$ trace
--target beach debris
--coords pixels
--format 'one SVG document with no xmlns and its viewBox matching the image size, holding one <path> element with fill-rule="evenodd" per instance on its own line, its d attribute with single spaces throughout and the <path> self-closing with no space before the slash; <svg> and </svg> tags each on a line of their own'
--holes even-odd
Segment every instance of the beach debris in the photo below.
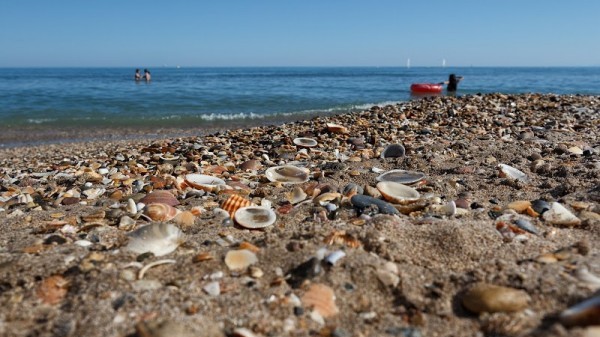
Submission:
<svg viewBox="0 0 600 337">
<path fill-rule="evenodd" d="M 249 250 L 245 249 L 239 249 L 237 250 L 232 250 L 228 251 L 225 257 L 225 263 L 229 269 L 235 271 L 239 270 L 243 270 L 254 264 L 258 263 L 258 259 L 255 253 Z"/>
<path fill-rule="evenodd" d="M 530 299 L 529 295 L 524 291 L 512 288 L 483 283 L 476 283 L 467 290 L 462 299 L 462 304 L 470 311 L 474 313 L 479 313 L 486 312 L 490 313 L 499 312 L 514 312 L 523 310 L 528 306 Z"/>
<path fill-rule="evenodd" d="M 335 303 L 335 294 L 332 288 L 323 284 L 316 283 L 311 285 L 301 298 L 302 304 L 307 308 L 311 309 L 324 318 L 328 318 L 336 315 L 340 312 Z"/>
<path fill-rule="evenodd" d="M 384 199 L 392 203 L 397 204 L 407 204 L 415 202 L 420 199 L 420 193 L 416 190 L 410 187 L 403 184 L 391 181 L 383 181 L 378 183 L 377 183 L 376 187 L 380 192 Z"/>
<path fill-rule="evenodd" d="M 419 182 L 425 179 L 426 175 L 421 172 L 402 170 L 393 170 L 385 172 L 379 175 L 376 179 L 379 182 L 390 181 L 407 185 L 414 184 Z"/>
<path fill-rule="evenodd" d="M 277 182 L 287 184 L 295 184 L 307 182 L 309 179 L 310 171 L 305 168 L 292 165 L 285 165 L 281 166 L 276 166 L 270 168 L 265 171 L 265 177 L 272 182 Z"/>
<path fill-rule="evenodd" d="M 379 156 L 383 159 L 388 158 L 397 158 L 404 157 L 405 155 L 405 149 L 403 145 L 399 144 L 391 144 L 387 146 L 386 146 L 384 150 L 381 152 L 381 156 Z"/>
<path fill-rule="evenodd" d="M 502 178 L 507 178 L 513 180 L 519 181 L 524 183 L 528 183 L 529 179 L 525 173 L 511 166 L 504 164 L 499 164 L 498 166 L 499 172 L 499 176 Z"/>
<path fill-rule="evenodd" d="M 158 260 L 150 263 L 144 266 L 139 270 L 137 279 L 138 278 L 140 280 L 144 278 L 146 272 L 150 269 L 157 266 L 165 264 L 172 264 L 176 263 L 176 260 L 172 259 L 161 259 L 163 260 Z"/>
<path fill-rule="evenodd" d="M 572 226 L 576 226 L 581 224 L 581 220 L 578 218 L 566 208 L 561 204 L 557 202 L 551 202 L 550 205 L 550 209 L 549 209 L 543 213 L 542 217 L 546 223 L 554 225 Z"/>
<path fill-rule="evenodd" d="M 185 241 L 184 235 L 180 229 L 173 225 L 165 222 L 156 222 L 139 228 L 128 234 L 129 238 L 129 242 L 125 248 L 130 251 L 139 254 L 150 252 L 157 256 L 162 256 L 173 252 L 181 244 Z"/>
<path fill-rule="evenodd" d="M 340 259 L 346 256 L 346 254 L 344 251 L 340 250 L 335 250 L 337 251 L 332 252 L 326 256 L 325 255 L 324 261 L 330 265 L 332 266 L 336 264 Z"/>
<path fill-rule="evenodd" d="M 255 229 L 259 229 L 264 228 L 270 226 L 275 223 L 277 217 L 275 212 L 271 209 L 260 206 L 246 206 L 236 210 L 234 216 L 234 221 L 239 225 L 246 228 Z"/>
</svg>

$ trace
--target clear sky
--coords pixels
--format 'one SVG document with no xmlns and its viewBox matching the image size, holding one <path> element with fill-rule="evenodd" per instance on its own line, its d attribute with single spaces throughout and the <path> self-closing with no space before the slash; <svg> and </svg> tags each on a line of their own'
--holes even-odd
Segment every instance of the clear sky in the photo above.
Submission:
<svg viewBox="0 0 600 337">
<path fill-rule="evenodd" d="M 439 66 L 445 58 L 447 66 L 600 66 L 600 0 L 372 0 L 155 0 L 0 0 L 0 67 L 41 66 L 213 66 L 405 66 L 410 57 L 411 66 Z"/>
</svg>

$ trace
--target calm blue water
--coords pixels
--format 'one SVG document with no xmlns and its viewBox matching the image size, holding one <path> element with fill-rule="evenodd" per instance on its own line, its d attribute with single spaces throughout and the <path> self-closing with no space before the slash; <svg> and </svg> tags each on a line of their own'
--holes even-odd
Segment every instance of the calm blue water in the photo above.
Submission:
<svg viewBox="0 0 600 337">
<path fill-rule="evenodd" d="M 512 93 L 532 92 L 566 94 L 600 94 L 600 68 L 458 68 L 424 67 L 402 68 L 353 67 L 343 68 L 318 67 L 314 68 L 296 67 L 288 68 L 151 68 L 153 79 L 151 83 L 133 81 L 134 68 L 48 68 L 0 69 L 0 128 L 33 125 L 50 128 L 58 126 L 195 126 L 226 125 L 233 122 L 242 123 L 247 119 L 277 120 L 283 117 L 303 117 L 307 115 L 336 113 L 364 109 L 376 104 L 392 103 L 411 99 L 409 88 L 413 82 L 439 82 L 447 79 L 449 72 L 466 77 L 459 85 L 458 95 L 493 92 Z"/>
</svg>

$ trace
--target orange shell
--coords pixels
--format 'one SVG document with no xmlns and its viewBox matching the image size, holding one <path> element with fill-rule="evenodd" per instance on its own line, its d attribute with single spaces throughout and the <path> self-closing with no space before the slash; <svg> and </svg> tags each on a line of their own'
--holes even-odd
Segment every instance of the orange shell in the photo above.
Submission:
<svg viewBox="0 0 600 337">
<path fill-rule="evenodd" d="M 321 284 L 312 284 L 308 290 L 302 297 L 301 301 L 305 307 L 311 307 L 324 318 L 330 317 L 336 315 L 339 311 L 335 303 L 335 295 L 333 289 L 325 285 Z"/>
<path fill-rule="evenodd" d="M 252 205 L 252 203 L 250 200 L 246 199 L 241 196 L 237 194 L 233 194 L 228 198 L 221 204 L 221 208 L 227 211 L 230 215 L 232 218 L 238 208 L 246 207 Z"/>
<path fill-rule="evenodd" d="M 177 198 L 170 192 L 166 190 L 154 190 L 139 201 L 147 205 L 157 203 L 168 204 L 166 205 L 174 206 L 179 205 Z"/>
<path fill-rule="evenodd" d="M 145 209 L 145 214 L 149 217 L 154 221 L 168 221 L 172 219 L 181 212 L 181 211 L 167 204 L 161 203 L 154 203 L 149 205 Z"/>
</svg>

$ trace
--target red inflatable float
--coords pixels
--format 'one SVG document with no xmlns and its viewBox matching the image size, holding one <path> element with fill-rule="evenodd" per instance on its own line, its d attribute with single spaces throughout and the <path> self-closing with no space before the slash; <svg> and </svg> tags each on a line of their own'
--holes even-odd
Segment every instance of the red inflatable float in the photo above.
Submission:
<svg viewBox="0 0 600 337">
<path fill-rule="evenodd" d="M 410 88 L 412 93 L 441 93 L 443 89 L 443 84 L 431 83 L 413 83 Z"/>
</svg>

